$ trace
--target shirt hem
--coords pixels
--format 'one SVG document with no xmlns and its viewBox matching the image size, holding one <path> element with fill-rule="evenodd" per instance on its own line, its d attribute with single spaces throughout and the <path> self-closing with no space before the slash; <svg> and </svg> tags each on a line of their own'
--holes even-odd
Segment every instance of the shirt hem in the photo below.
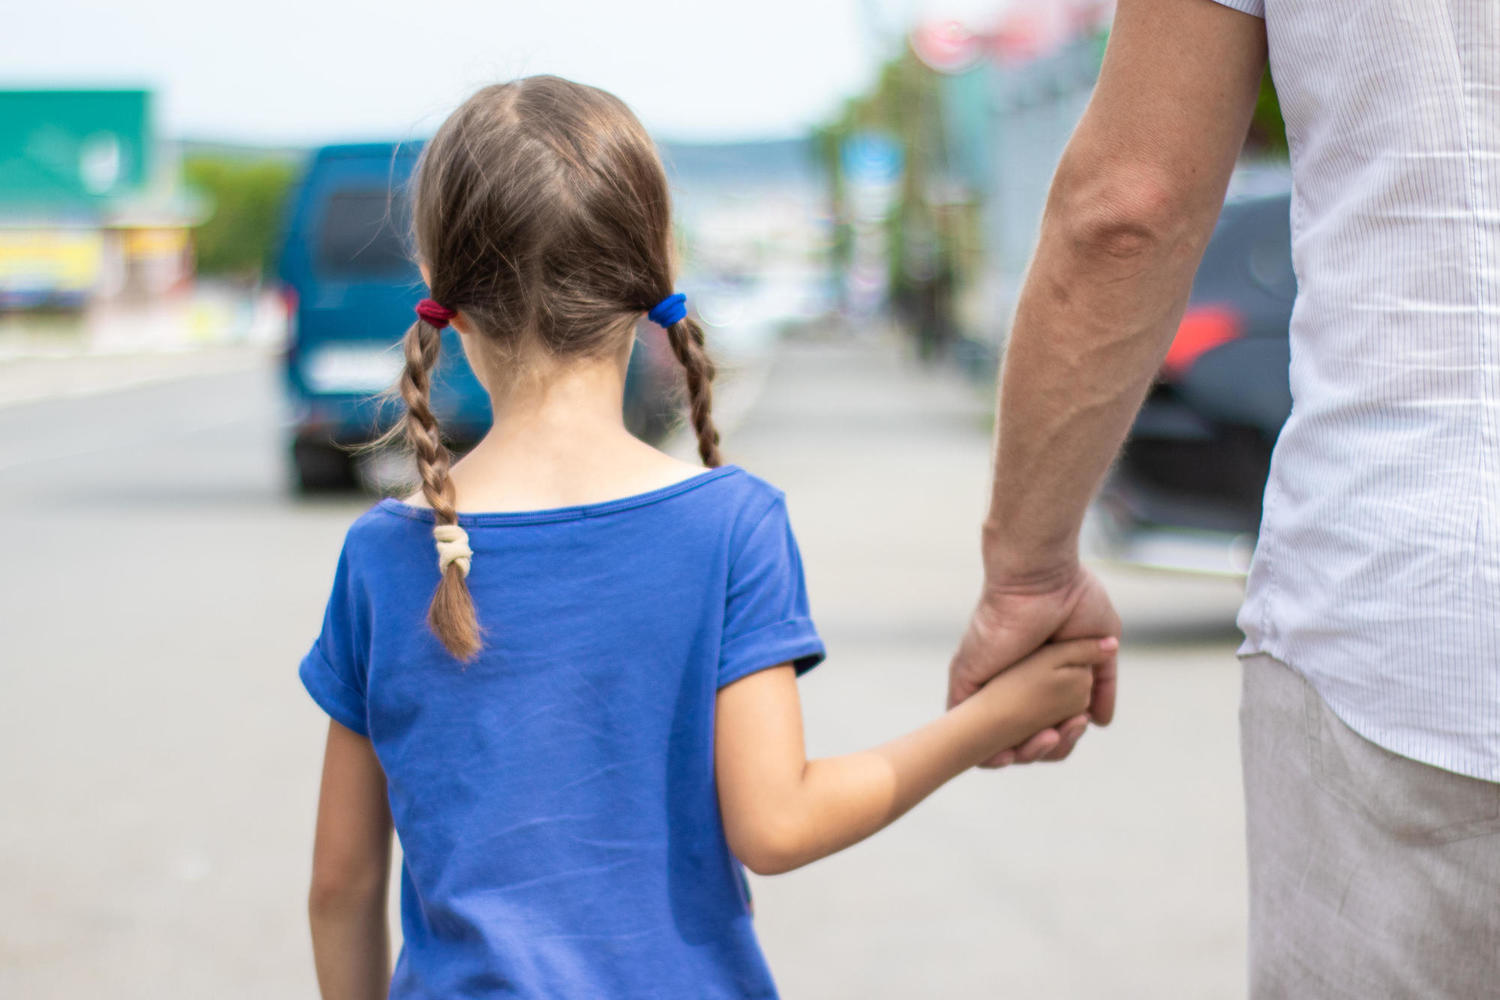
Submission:
<svg viewBox="0 0 1500 1000">
<path fill-rule="evenodd" d="M 800 617 L 765 626 L 725 643 L 718 678 L 720 688 L 754 673 L 790 662 L 800 677 L 826 659 L 826 650 L 810 619 Z"/>
<path fill-rule="evenodd" d="M 1494 754 L 1454 752 L 1425 745 L 1418 739 L 1393 732 L 1330 696 L 1320 684 L 1320 679 L 1299 668 L 1267 643 L 1247 638 L 1237 651 L 1237 657 L 1243 662 L 1257 656 L 1269 657 L 1286 666 L 1307 682 L 1337 718 L 1362 738 L 1390 752 L 1413 761 L 1466 777 L 1500 784 L 1500 751 Z"/>
<path fill-rule="evenodd" d="M 1265 20 L 1264 0 L 1213 0 L 1219 5 Z"/>
</svg>

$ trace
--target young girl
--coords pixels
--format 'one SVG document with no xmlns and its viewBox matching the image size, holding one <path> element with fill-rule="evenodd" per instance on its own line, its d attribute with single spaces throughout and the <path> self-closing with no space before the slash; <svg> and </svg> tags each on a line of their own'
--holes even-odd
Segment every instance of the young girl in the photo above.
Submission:
<svg viewBox="0 0 1500 1000">
<path fill-rule="evenodd" d="M 721 459 L 709 408 L 713 367 L 673 280 L 668 188 L 651 140 L 623 103 L 602 91 L 545 76 L 482 89 L 447 119 L 425 151 L 413 188 L 416 247 L 431 293 L 405 337 L 405 430 L 422 476 L 420 496 L 380 502 L 349 529 L 320 636 L 299 669 L 303 684 L 330 716 L 309 901 L 317 969 L 324 998 L 773 998 L 776 992 L 753 933 L 741 863 L 760 873 L 783 872 L 839 850 L 881 829 L 957 773 L 1087 709 L 1093 666 L 1113 650 L 1113 640 L 1078 641 L 1046 647 L 931 724 L 874 750 L 808 762 L 794 677 L 823 658 L 781 492 Z M 643 313 L 662 325 L 684 370 L 702 467 L 676 461 L 631 437 L 621 422 L 623 382 L 636 324 Z M 452 468 L 427 394 L 443 327 L 451 322 L 494 402 L 494 429 Z M 391 977 L 384 907 L 392 825 L 403 846 L 401 909 L 404 945 Z"/>
</svg>

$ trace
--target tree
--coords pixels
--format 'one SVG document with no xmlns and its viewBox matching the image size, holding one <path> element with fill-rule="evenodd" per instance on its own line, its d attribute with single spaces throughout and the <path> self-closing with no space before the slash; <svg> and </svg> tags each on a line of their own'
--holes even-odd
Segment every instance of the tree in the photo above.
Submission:
<svg viewBox="0 0 1500 1000">
<path fill-rule="evenodd" d="M 1285 124 L 1269 67 L 1264 74 L 1254 110 L 1246 148 L 1268 155 L 1283 158 L 1289 155 Z"/>
<path fill-rule="evenodd" d="M 213 213 L 195 232 L 196 262 L 198 273 L 254 281 L 265 277 L 274 267 L 287 198 L 298 171 L 297 165 L 282 157 L 221 154 L 193 154 L 184 158 L 184 181 L 210 198 Z"/>
</svg>

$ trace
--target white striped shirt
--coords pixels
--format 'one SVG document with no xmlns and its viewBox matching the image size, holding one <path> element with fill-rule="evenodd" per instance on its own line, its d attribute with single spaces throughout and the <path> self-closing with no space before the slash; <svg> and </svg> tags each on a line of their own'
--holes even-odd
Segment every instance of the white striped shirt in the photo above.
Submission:
<svg viewBox="0 0 1500 1000">
<path fill-rule="evenodd" d="M 1275 447 L 1260 537 L 1239 622 L 1247 637 L 1241 653 L 1266 652 L 1302 671 L 1340 718 L 1366 738 L 1404 756 L 1473 777 L 1500 781 L 1500 273 L 1500 0 L 1216 0 L 1265 19 L 1272 70 L 1287 125 L 1293 180 L 1293 257 L 1300 288 L 1291 323 L 1293 411 Z"/>
</svg>

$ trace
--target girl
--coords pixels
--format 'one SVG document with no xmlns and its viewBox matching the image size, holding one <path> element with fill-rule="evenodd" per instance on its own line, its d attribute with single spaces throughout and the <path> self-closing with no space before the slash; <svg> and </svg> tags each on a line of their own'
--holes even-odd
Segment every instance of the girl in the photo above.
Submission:
<svg viewBox="0 0 1500 1000">
<path fill-rule="evenodd" d="M 760 873 L 786 872 L 875 833 L 959 772 L 1088 707 L 1093 666 L 1113 650 L 1113 639 L 1045 647 L 933 723 L 870 752 L 806 761 L 795 677 L 823 658 L 781 492 L 721 459 L 709 405 L 713 365 L 673 283 L 668 187 L 650 138 L 621 101 L 599 90 L 545 76 L 482 89 L 447 119 L 425 151 L 414 184 L 415 246 L 431 293 L 405 337 L 405 429 L 422 478 L 418 497 L 380 502 L 349 529 L 320 636 L 299 669 L 305 687 L 330 716 L 309 901 L 317 969 L 324 997 L 773 998 L 776 992 L 753 934 L 741 863 Z M 702 468 L 672 459 L 628 435 L 621 420 L 624 373 L 641 314 L 662 325 L 684 371 Z M 451 322 L 495 406 L 493 430 L 452 468 L 427 393 L 444 326 Z M 384 907 L 392 825 L 402 841 L 402 950 L 391 977 Z"/>
</svg>

